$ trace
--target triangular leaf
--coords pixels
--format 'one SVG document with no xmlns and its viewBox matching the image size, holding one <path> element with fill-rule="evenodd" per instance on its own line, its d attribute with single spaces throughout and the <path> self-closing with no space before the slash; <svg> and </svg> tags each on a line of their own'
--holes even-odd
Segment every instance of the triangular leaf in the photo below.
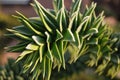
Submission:
<svg viewBox="0 0 120 80">
<path fill-rule="evenodd" d="M 50 34 L 47 32 L 45 32 L 45 34 L 47 37 L 46 42 L 49 43 L 52 41 Z"/>
<path fill-rule="evenodd" d="M 47 43 L 47 53 L 46 54 L 49 59 L 53 62 L 53 58 L 52 51 L 51 52 L 50 48 L 51 50 L 50 45 L 51 47 L 50 43 Z"/>
<path fill-rule="evenodd" d="M 36 44 L 41 45 L 45 44 L 45 42 L 44 38 L 41 38 L 43 37 L 33 35 L 32 38 L 36 43 Z"/>
<path fill-rule="evenodd" d="M 34 43 L 31 43 L 27 45 L 26 48 L 26 49 L 31 50 L 38 50 L 39 46 Z"/>
<path fill-rule="evenodd" d="M 21 53 L 16 61 L 17 62 L 24 58 L 25 56 L 33 52 L 34 51 L 26 50 Z"/>
<path fill-rule="evenodd" d="M 76 12 L 77 10 L 77 13 L 80 9 L 81 4 L 82 0 L 74 0 L 72 5 L 71 12 L 72 13 Z"/>
<path fill-rule="evenodd" d="M 53 56 L 57 59 L 60 61 L 58 62 L 62 62 L 61 57 L 57 44 L 54 42 L 52 46 L 52 47 L 51 51 Z"/>
<path fill-rule="evenodd" d="M 56 41 L 57 41 L 63 38 L 62 32 L 61 34 L 58 29 L 56 29 L 56 33 L 57 37 L 56 35 Z"/>
<path fill-rule="evenodd" d="M 17 26 L 13 28 L 15 30 L 22 34 L 29 35 L 33 35 L 35 33 L 23 25 L 20 26 Z"/>
<path fill-rule="evenodd" d="M 74 36 L 70 29 L 67 29 L 64 33 L 63 37 L 64 35 L 63 40 L 65 41 L 69 41 L 74 42 L 75 40 Z"/>
</svg>

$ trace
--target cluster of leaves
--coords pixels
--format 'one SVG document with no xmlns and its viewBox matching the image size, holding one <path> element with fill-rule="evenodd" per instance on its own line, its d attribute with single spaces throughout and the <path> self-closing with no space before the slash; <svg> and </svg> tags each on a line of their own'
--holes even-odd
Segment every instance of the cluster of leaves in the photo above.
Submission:
<svg viewBox="0 0 120 80">
<path fill-rule="evenodd" d="M 117 47 L 118 50 L 115 52 L 114 53 L 115 55 L 120 56 L 119 52 L 120 54 L 120 32 L 115 32 L 111 35 L 111 39 L 113 39 L 117 38 L 117 40 L 112 47 L 115 47 L 113 46 Z"/>
<path fill-rule="evenodd" d="M 20 64 L 14 64 L 15 60 L 11 59 L 8 59 L 8 63 L 3 67 L 1 65 L 0 70 L 0 80 L 30 80 L 30 77 L 24 74 L 21 74 L 22 69 L 22 65 Z"/>
<path fill-rule="evenodd" d="M 67 11 L 64 5 L 64 0 L 53 0 L 54 10 L 48 10 L 43 7 L 39 2 L 35 0 L 33 4 L 31 4 L 38 15 L 39 17 L 30 18 L 26 18 L 25 16 L 18 12 L 18 16 L 14 16 L 18 18 L 18 19 L 23 25 L 18 26 L 13 28 L 14 29 L 7 29 L 7 30 L 12 33 L 7 36 L 11 36 L 21 41 L 20 43 L 15 46 L 11 47 L 10 47 L 8 51 L 17 52 L 22 52 L 20 56 L 18 58 L 16 62 L 22 62 L 23 64 L 23 73 L 32 73 L 32 79 L 38 80 L 39 77 L 42 73 L 43 79 L 49 80 L 52 70 L 58 67 L 59 71 L 61 67 L 65 68 L 66 62 L 72 63 L 76 62 L 79 58 L 83 58 L 84 56 L 83 62 L 87 64 L 88 66 L 92 67 L 96 67 L 96 72 L 100 74 L 106 74 L 109 76 L 115 77 L 115 76 L 120 68 L 119 65 L 119 56 L 115 54 L 116 48 L 118 46 L 114 46 L 114 43 L 118 40 L 115 38 L 111 38 L 111 33 L 110 31 L 104 23 L 103 20 L 104 19 L 103 12 L 100 15 L 96 16 L 95 11 L 96 3 L 92 3 L 90 7 L 86 7 L 86 9 L 84 13 L 80 12 L 80 8 L 82 0 L 73 0 L 73 3 L 71 8 L 70 11 Z M 69 55 L 66 59 L 66 51 L 67 51 Z"/>
<path fill-rule="evenodd" d="M 22 63 L 19 63 L 15 64 L 15 60 L 11 59 L 8 59 L 8 63 L 4 66 L 2 67 L 1 65 L 0 70 L 0 80 L 32 80 L 31 75 L 32 74 L 27 75 L 29 74 L 25 74 L 21 73 L 22 69 Z M 56 76 L 58 80 L 63 79 L 61 78 L 69 77 L 69 76 L 74 74 L 75 73 L 80 73 L 78 72 L 82 70 L 82 72 L 85 68 L 85 64 L 84 66 L 80 66 L 84 64 L 80 63 L 80 61 L 75 62 L 77 63 L 71 64 L 73 65 L 67 64 L 66 67 L 68 69 L 64 70 L 63 67 L 59 73 L 57 70 L 58 69 L 54 69 L 52 72 L 54 73 L 51 75 L 51 80 L 56 80 Z M 41 79 L 41 76 L 39 76 L 39 79 Z"/>
<path fill-rule="evenodd" d="M 92 75 L 85 74 L 87 73 L 83 70 L 87 69 L 86 64 L 85 66 L 82 62 L 81 64 L 81 60 L 76 61 L 75 63 L 71 64 L 66 64 L 66 70 L 62 68 L 58 73 L 57 69 L 55 69 L 51 72 L 53 73 L 51 76 L 51 80 L 56 80 L 57 77 L 57 80 L 75 80 L 79 79 L 90 80 L 94 80 L 92 79 L 96 80 L 97 79 L 102 80 L 106 80 L 106 78 L 99 77 L 94 74 L 90 72 L 91 74 Z M 22 63 L 16 64 L 15 65 L 15 60 L 13 59 L 8 59 L 8 63 L 4 66 L 0 66 L 0 80 L 32 80 L 31 75 L 32 74 L 25 74 L 21 73 L 22 69 Z M 42 76 L 39 76 L 38 80 L 42 78 Z"/>
</svg>

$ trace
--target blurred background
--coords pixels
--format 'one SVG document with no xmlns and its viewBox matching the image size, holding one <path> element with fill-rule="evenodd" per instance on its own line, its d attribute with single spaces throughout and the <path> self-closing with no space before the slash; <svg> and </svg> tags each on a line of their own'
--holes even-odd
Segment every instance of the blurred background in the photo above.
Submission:
<svg viewBox="0 0 120 80">
<path fill-rule="evenodd" d="M 16 15 L 16 12 L 14 11 L 18 11 L 24 14 L 25 16 L 30 17 L 37 16 L 34 11 L 30 5 L 30 2 L 31 4 L 32 0 L 0 0 L 0 65 L 2 66 L 6 64 L 8 58 L 18 58 L 16 57 L 20 54 L 18 53 L 10 53 L 6 52 L 5 47 L 6 46 L 10 45 L 8 46 L 14 45 L 18 42 L 17 41 L 13 39 L 5 37 L 4 34 L 7 33 L 6 28 L 11 28 L 15 26 L 20 25 L 20 23 L 14 18 L 10 15 Z M 98 5 L 96 9 L 96 13 L 99 14 L 100 12 L 104 10 L 105 14 L 105 21 L 109 26 L 111 28 L 115 31 L 118 32 L 120 31 L 120 0 L 83 0 L 82 5 L 82 11 L 84 11 L 86 5 L 88 5 L 93 1 L 97 3 Z M 64 71 L 64 70 L 59 73 L 65 73 L 62 77 L 59 76 L 60 79 L 57 80 L 110 80 L 102 76 L 98 77 L 93 71 L 93 69 L 88 69 L 88 68 L 84 70 L 79 66 L 72 66 L 69 71 L 69 68 L 67 72 Z M 44 7 L 53 9 L 52 4 L 52 0 L 38 0 Z M 68 10 L 71 4 L 72 0 L 65 0 L 65 5 Z M 118 73 L 117 79 L 120 80 L 119 75 Z M 56 75 L 53 74 L 54 77 L 58 76 L 60 74 Z M 82 69 L 77 71 L 78 68 L 80 68 Z M 74 70 L 70 72 L 71 68 Z M 83 64 L 78 64 L 81 65 Z"/>
</svg>

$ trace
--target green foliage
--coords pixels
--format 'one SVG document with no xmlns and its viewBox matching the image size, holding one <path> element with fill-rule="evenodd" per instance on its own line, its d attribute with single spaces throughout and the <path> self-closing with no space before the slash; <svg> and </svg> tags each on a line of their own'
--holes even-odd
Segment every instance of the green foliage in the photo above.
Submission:
<svg viewBox="0 0 120 80">
<path fill-rule="evenodd" d="M 15 27 L 12 29 L 7 29 L 7 30 L 12 33 L 7 36 L 11 36 L 21 41 L 20 43 L 15 46 L 11 47 L 10 46 L 8 51 L 17 52 L 22 52 L 20 56 L 18 57 L 16 62 L 22 62 L 23 64 L 23 73 L 32 73 L 32 80 L 38 80 L 39 76 L 42 75 L 43 79 L 48 80 L 49 80 L 51 75 L 52 69 L 58 68 L 58 72 L 59 71 L 61 67 L 66 68 L 66 63 L 73 63 L 77 61 L 78 59 L 82 59 L 82 62 L 87 64 L 90 67 L 95 67 L 98 74 L 104 74 L 108 76 L 111 76 L 111 78 L 115 77 L 115 76 L 120 69 L 119 62 L 119 55 L 115 54 L 117 47 L 118 46 L 114 46 L 114 43 L 116 43 L 118 39 L 116 38 L 111 38 L 111 33 L 110 31 L 104 23 L 103 20 L 104 19 L 103 12 L 100 15 L 96 16 L 95 11 L 96 3 L 92 3 L 90 7 L 86 7 L 86 8 L 85 12 L 81 13 L 80 10 L 81 0 L 73 0 L 73 3 L 71 8 L 70 11 L 66 11 L 64 4 L 64 0 L 53 0 L 54 6 L 54 10 L 48 10 L 43 7 L 40 3 L 35 0 L 33 4 L 31 4 L 38 15 L 40 17 L 29 18 L 25 17 L 25 16 L 18 12 L 18 16 L 14 16 L 23 24 L 20 26 Z M 70 56 L 65 56 L 65 55 L 69 55 Z M 68 52 L 70 53 L 66 53 L 66 51 Z"/>
<path fill-rule="evenodd" d="M 51 80 L 56 80 L 57 77 L 57 80 L 97 80 L 95 79 L 100 80 L 106 80 L 106 78 L 104 79 L 103 77 L 99 77 L 92 72 L 94 71 L 86 70 L 84 69 L 88 68 L 79 61 L 81 60 L 79 60 L 73 64 L 66 64 L 66 70 L 62 68 L 59 73 L 57 70 L 58 69 L 55 69 L 52 71 Z M 22 63 L 18 64 L 15 64 L 15 60 L 11 59 L 8 59 L 8 62 L 5 66 L 1 67 L 0 68 L 0 80 L 32 80 L 31 75 L 32 74 L 25 74 L 21 73 L 22 69 Z M 40 75 L 38 80 L 42 79 L 41 78 L 41 77 Z"/>
<path fill-rule="evenodd" d="M 26 75 L 21 74 L 22 69 L 22 65 L 21 64 L 17 64 L 13 63 L 16 61 L 12 59 L 8 59 L 8 63 L 4 66 L 6 67 L 0 67 L 0 80 L 26 80 L 30 79 L 30 77 Z"/>
<path fill-rule="evenodd" d="M 120 32 L 114 32 L 111 36 L 112 40 L 113 39 L 117 38 L 117 42 L 113 44 L 115 45 L 113 46 L 116 46 L 118 50 L 115 52 L 113 53 L 119 56 L 120 50 Z"/>
<path fill-rule="evenodd" d="M 106 79 L 105 79 L 99 76 L 97 76 L 94 74 L 93 74 L 92 70 L 90 74 L 88 71 L 88 74 L 86 70 L 86 72 L 84 71 L 85 72 L 75 73 L 73 75 L 60 79 L 57 80 L 108 80 Z"/>
</svg>

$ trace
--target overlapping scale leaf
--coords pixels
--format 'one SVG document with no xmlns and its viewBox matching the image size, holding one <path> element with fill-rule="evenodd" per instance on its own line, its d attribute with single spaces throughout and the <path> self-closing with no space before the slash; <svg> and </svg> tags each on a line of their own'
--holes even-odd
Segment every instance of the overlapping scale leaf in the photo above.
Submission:
<svg viewBox="0 0 120 80">
<path fill-rule="evenodd" d="M 95 11 L 96 3 L 92 3 L 90 7 L 86 7 L 86 9 L 84 13 L 80 12 L 80 8 L 82 0 L 73 0 L 73 3 L 69 12 L 65 7 L 64 4 L 64 0 L 53 0 L 54 10 L 49 10 L 44 8 L 39 2 L 35 0 L 33 4 L 31 4 L 38 15 L 38 17 L 28 18 L 18 12 L 18 16 L 14 16 L 18 18 L 18 20 L 23 24 L 20 26 L 15 27 L 12 29 L 6 29 L 12 34 L 7 35 L 16 38 L 20 40 L 20 43 L 15 46 L 11 47 L 8 51 L 19 52 L 22 54 L 18 57 L 16 62 L 22 62 L 23 64 L 23 73 L 33 73 L 32 75 L 32 79 L 38 80 L 38 78 L 41 74 L 43 77 L 43 79 L 50 80 L 51 70 L 57 67 L 59 71 L 61 67 L 65 67 L 66 62 L 70 62 L 71 63 L 75 62 L 80 58 L 84 56 L 88 56 L 88 58 L 84 61 L 82 61 L 88 65 L 88 66 L 92 67 L 96 67 L 96 72 L 100 74 L 104 74 L 104 70 L 108 74 L 106 75 L 114 77 L 113 72 L 118 72 L 116 71 L 120 70 L 119 64 L 119 56 L 116 55 L 118 54 L 114 54 L 116 51 L 117 46 L 113 43 L 118 43 L 118 39 L 111 38 L 111 35 L 109 31 L 103 21 L 104 17 L 102 12 L 100 15 L 96 16 Z M 69 51 L 70 56 L 67 60 L 65 56 L 67 50 L 68 53 Z"/>
</svg>

